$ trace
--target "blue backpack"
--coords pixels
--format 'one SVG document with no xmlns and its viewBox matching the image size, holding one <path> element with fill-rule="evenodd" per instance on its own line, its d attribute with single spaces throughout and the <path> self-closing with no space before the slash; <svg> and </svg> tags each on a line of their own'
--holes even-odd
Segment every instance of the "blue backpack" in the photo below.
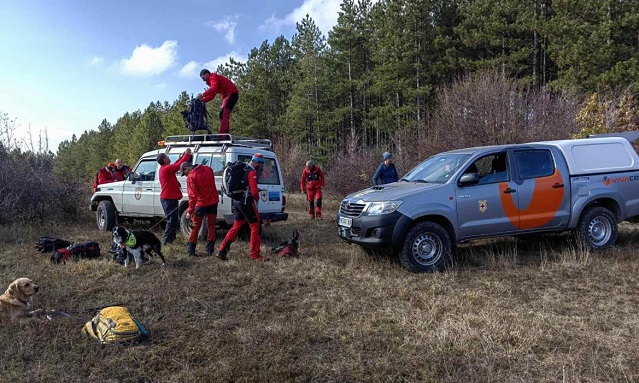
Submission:
<svg viewBox="0 0 639 383">
<path fill-rule="evenodd" d="M 207 122 L 207 117 L 209 117 L 209 114 L 206 109 L 206 103 L 196 98 L 192 98 L 187 111 L 182 111 L 181 113 L 186 124 L 187 129 L 194 134 L 199 130 L 206 130 L 208 134 L 212 133 L 210 128 Z"/>
</svg>

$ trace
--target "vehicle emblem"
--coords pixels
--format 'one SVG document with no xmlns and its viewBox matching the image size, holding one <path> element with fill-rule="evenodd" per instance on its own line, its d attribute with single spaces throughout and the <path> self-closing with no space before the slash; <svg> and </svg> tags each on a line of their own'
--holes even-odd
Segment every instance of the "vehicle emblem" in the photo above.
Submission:
<svg viewBox="0 0 639 383">
<path fill-rule="evenodd" d="M 479 206 L 479 210 L 482 214 L 483 213 L 486 211 L 487 207 L 487 200 L 480 200 L 481 201 L 478 201 Z"/>
<path fill-rule="evenodd" d="M 609 177 L 605 176 L 603 178 L 603 182 L 605 186 L 609 186 L 611 182 L 611 179 Z"/>
<path fill-rule="evenodd" d="M 260 193 L 260 197 L 263 202 L 266 202 L 268 198 L 268 195 L 266 190 L 261 190 Z"/>
<path fill-rule="evenodd" d="M 141 197 L 142 188 L 136 188 L 135 191 L 135 199 L 140 201 Z"/>
</svg>

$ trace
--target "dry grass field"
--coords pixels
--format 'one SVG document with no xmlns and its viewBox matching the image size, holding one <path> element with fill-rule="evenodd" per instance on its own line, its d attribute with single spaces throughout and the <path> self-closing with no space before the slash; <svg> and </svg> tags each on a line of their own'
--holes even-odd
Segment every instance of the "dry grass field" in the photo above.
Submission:
<svg viewBox="0 0 639 383">
<path fill-rule="evenodd" d="M 301 257 L 292 259 L 272 258 L 270 263 L 255 263 L 248 258 L 248 243 L 235 242 L 226 263 L 214 258 L 187 258 L 183 237 L 164 250 L 168 265 L 162 267 L 157 259 L 139 269 L 124 268 L 109 259 L 110 233 L 98 232 L 91 216 L 74 226 L 0 228 L 0 290 L 18 277 L 29 277 L 42 286 L 35 298 L 35 308 L 56 309 L 72 314 L 74 319 L 30 319 L 2 324 L 0 331 L 0 382 L 634 382 L 639 380 L 639 257 L 635 252 L 639 239 L 637 226 L 623 223 L 617 247 L 603 253 L 591 253 L 573 247 L 570 235 L 553 235 L 527 241 L 507 239 L 461 244 L 453 266 L 445 272 L 430 274 L 409 274 L 391 257 L 370 255 L 339 240 L 334 223 L 338 200 L 326 200 L 324 221 L 312 221 L 307 218 L 302 195 L 289 196 L 289 221 L 265 227 L 262 249 L 264 255 L 279 242 L 289 238 L 294 228 L 301 230 Z M 97 308 L 114 304 L 126 305 L 151 333 L 150 339 L 135 344 L 102 346 L 80 334 L 83 324 L 92 318 Z M 53 265 L 33 248 L 38 236 L 47 234 L 75 241 L 94 239 L 103 245 L 103 259 Z"/>
</svg>

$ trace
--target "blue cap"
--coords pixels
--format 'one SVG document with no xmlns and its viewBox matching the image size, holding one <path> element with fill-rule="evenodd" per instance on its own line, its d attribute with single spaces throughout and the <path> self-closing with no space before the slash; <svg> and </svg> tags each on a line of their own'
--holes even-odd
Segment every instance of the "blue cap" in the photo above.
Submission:
<svg viewBox="0 0 639 383">
<path fill-rule="evenodd" d="M 384 161 L 388 160 L 388 159 L 392 158 L 392 154 L 389 152 L 385 152 L 384 154 L 383 152 L 383 157 Z"/>
<path fill-rule="evenodd" d="M 264 157 L 259 153 L 255 153 L 252 158 L 251 161 L 262 164 L 266 163 L 265 162 Z"/>
</svg>

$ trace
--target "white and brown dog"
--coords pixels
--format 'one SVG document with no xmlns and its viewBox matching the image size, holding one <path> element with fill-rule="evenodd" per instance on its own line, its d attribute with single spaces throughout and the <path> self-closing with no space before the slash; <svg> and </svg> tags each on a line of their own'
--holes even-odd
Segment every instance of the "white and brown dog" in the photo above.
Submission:
<svg viewBox="0 0 639 383">
<path fill-rule="evenodd" d="M 32 311 L 32 296 L 39 291 L 39 286 L 34 283 L 30 278 L 19 278 L 12 282 L 9 286 L 5 293 L 0 296 L 0 311 L 5 317 L 7 316 L 13 320 L 31 315 Z"/>
<path fill-rule="evenodd" d="M 152 256 L 154 252 L 161 258 L 163 266 L 165 263 L 165 259 L 161 251 L 161 242 L 151 231 L 130 231 L 122 227 L 115 227 L 113 230 L 113 241 L 120 246 L 126 248 L 127 252 L 133 256 L 137 269 L 139 267 L 142 261 L 143 252 L 150 256 Z M 129 258 L 127 255 L 124 260 L 124 266 L 127 267 L 129 262 Z"/>
</svg>

